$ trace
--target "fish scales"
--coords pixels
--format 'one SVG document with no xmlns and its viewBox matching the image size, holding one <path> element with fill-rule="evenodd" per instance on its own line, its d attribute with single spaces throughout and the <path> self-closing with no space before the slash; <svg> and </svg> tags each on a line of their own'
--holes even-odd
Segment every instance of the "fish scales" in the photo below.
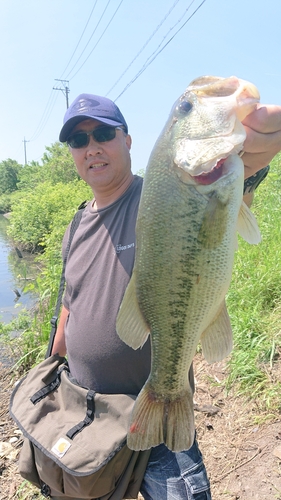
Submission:
<svg viewBox="0 0 281 500">
<path fill-rule="evenodd" d="M 237 154 L 242 148 L 245 133 L 237 115 L 241 118 L 241 110 L 246 99 L 244 113 L 251 111 L 258 100 L 258 90 L 233 77 L 226 79 L 226 91 L 220 78 L 200 79 L 197 89 L 195 80 L 175 105 L 167 123 L 152 152 L 145 176 L 136 227 L 136 254 L 133 274 L 124 296 L 117 319 L 117 331 L 121 339 L 136 349 L 142 346 L 150 333 L 151 349 L 151 372 L 135 403 L 127 440 L 129 447 L 133 449 L 147 449 L 163 442 L 171 449 L 176 451 L 187 449 L 194 443 L 194 428 L 193 396 L 189 381 L 188 374 L 200 337 L 205 357 L 211 362 L 222 359 L 232 350 L 232 332 L 225 304 L 225 297 L 230 283 L 241 210 L 249 227 L 240 227 L 244 236 L 251 227 L 249 242 L 257 242 L 259 238 L 258 227 L 242 203 L 244 170 L 243 163 Z M 216 133 L 216 112 L 219 132 Z M 194 121 L 196 134 L 191 126 Z M 234 103 L 240 99 L 236 109 Z M 220 136 L 224 130 L 227 136 Z M 224 101 L 221 108 L 219 100 Z M 226 150 L 224 154 L 222 142 Z M 225 101 L 231 99 L 230 104 Z"/>
<path fill-rule="evenodd" d="M 216 281 L 221 281 L 218 269 L 219 262 L 210 255 L 209 251 L 205 251 L 197 240 L 205 210 L 208 204 L 207 199 L 199 212 L 198 208 L 197 191 L 191 187 L 187 202 L 186 187 L 176 176 L 172 184 L 170 177 L 165 184 L 159 180 L 164 191 L 146 190 L 146 195 L 143 199 L 144 206 L 151 206 L 153 202 L 162 207 L 158 217 L 154 212 L 154 217 L 149 222 L 151 236 L 142 243 L 139 254 L 137 249 L 137 256 L 139 264 L 137 270 L 137 295 L 140 307 L 152 332 L 152 355 L 155 362 L 152 367 L 151 379 L 158 392 L 178 393 L 179 387 L 183 387 L 183 379 L 187 380 L 187 373 L 199 339 L 196 337 L 194 347 L 194 336 L 186 337 L 187 322 L 194 323 L 200 332 L 203 328 L 200 323 L 204 320 L 208 323 L 209 319 L 198 308 L 196 302 L 199 292 L 204 305 L 204 292 L 208 299 L 211 293 L 205 287 L 207 281 L 200 277 L 207 262 L 209 282 L 213 287 Z M 225 294 L 224 288 L 220 293 L 220 298 L 213 296 L 213 300 L 220 303 Z M 174 203 L 174 192 L 177 192 L 177 204 Z M 154 377 L 153 367 L 157 367 L 157 376 Z M 171 377 L 175 380 L 173 386 L 168 382 Z M 195 286 L 198 290 L 197 295 L 192 293 Z M 161 178 L 161 171 L 153 173 Z M 210 309 L 208 301 L 205 306 L 206 310 Z M 137 231 L 142 231 L 142 227 L 137 227 Z M 216 290 L 220 290 L 220 286 L 215 286 Z M 150 253 L 149 261 L 145 258 Z M 161 226 L 159 219 L 165 223 Z M 165 203 L 160 202 L 164 199 Z"/>
</svg>

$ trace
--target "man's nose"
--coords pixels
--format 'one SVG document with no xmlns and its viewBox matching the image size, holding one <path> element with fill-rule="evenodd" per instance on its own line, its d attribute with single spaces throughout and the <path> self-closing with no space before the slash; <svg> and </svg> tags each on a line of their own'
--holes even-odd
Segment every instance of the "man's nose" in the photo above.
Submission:
<svg viewBox="0 0 281 500">
<path fill-rule="evenodd" d="M 87 147 L 87 155 L 94 155 L 99 154 L 102 152 L 103 148 L 102 149 L 102 144 L 96 141 L 95 140 L 91 134 L 89 137 L 89 143 Z"/>
</svg>

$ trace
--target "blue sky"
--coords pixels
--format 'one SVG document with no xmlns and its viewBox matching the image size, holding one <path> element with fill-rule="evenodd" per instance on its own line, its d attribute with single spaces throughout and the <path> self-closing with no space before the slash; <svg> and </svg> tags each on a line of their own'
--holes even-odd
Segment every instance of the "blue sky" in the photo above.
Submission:
<svg viewBox="0 0 281 500">
<path fill-rule="evenodd" d="M 66 99 L 62 91 L 51 89 L 62 84 L 54 79 L 69 80 L 69 101 L 73 101 L 78 94 L 85 92 L 108 96 L 118 104 L 126 119 L 133 139 L 132 156 L 134 172 L 146 167 L 150 152 L 168 117 L 172 105 L 193 79 L 202 75 L 236 76 L 253 82 L 259 89 L 262 103 L 281 104 L 281 50 L 280 34 L 281 0 L 207 0 L 189 21 L 183 26 L 187 19 L 199 6 L 202 0 L 96 0 L 1 0 L 1 28 L 0 32 L 1 64 L 0 94 L 1 100 L 0 161 L 10 158 L 24 164 L 24 137 L 26 141 L 27 161 L 35 160 L 40 161 L 46 147 L 57 141 L 66 107 Z M 127 86 L 174 34 L 176 35 L 133 84 Z"/>
</svg>

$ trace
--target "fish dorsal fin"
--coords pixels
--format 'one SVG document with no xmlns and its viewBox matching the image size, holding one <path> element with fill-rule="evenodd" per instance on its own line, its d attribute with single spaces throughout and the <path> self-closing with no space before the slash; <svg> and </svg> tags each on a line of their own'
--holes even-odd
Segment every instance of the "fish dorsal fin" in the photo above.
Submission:
<svg viewBox="0 0 281 500">
<path fill-rule="evenodd" d="M 117 332 L 121 340 L 134 349 L 137 349 L 145 343 L 150 332 L 149 328 L 140 310 L 136 293 L 136 281 L 135 274 L 134 271 L 126 290 L 117 316 L 116 327 Z"/>
<path fill-rule="evenodd" d="M 261 242 L 261 236 L 256 219 L 255 217 L 246 204 L 242 202 L 239 213 L 237 225 L 237 230 L 241 237 L 246 241 L 251 244 L 257 244 Z"/>
<path fill-rule="evenodd" d="M 229 317 L 226 306 L 225 301 L 224 301 L 220 310 L 215 319 L 208 327 L 203 333 L 201 337 L 201 342 L 203 354 L 208 363 L 211 363 L 219 361 L 226 357 L 231 351 L 233 346 L 233 341 L 232 330 Z"/>
</svg>

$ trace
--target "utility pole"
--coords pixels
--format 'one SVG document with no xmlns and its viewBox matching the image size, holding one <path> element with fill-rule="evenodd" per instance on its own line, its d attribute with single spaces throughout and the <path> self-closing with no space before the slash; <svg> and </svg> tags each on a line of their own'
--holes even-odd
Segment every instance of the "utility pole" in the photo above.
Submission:
<svg viewBox="0 0 281 500">
<path fill-rule="evenodd" d="M 63 88 L 53 87 L 54 90 L 58 90 L 62 91 L 66 98 L 66 106 L 68 110 L 69 105 L 69 101 L 68 97 L 69 91 L 69 81 L 65 80 L 57 79 L 54 80 L 61 82 L 63 86 Z"/>
<path fill-rule="evenodd" d="M 25 165 L 27 165 L 27 158 L 26 147 L 26 143 L 30 141 L 27 141 L 24 136 L 24 140 L 22 141 L 24 144 L 24 151 L 25 161 Z"/>
</svg>

